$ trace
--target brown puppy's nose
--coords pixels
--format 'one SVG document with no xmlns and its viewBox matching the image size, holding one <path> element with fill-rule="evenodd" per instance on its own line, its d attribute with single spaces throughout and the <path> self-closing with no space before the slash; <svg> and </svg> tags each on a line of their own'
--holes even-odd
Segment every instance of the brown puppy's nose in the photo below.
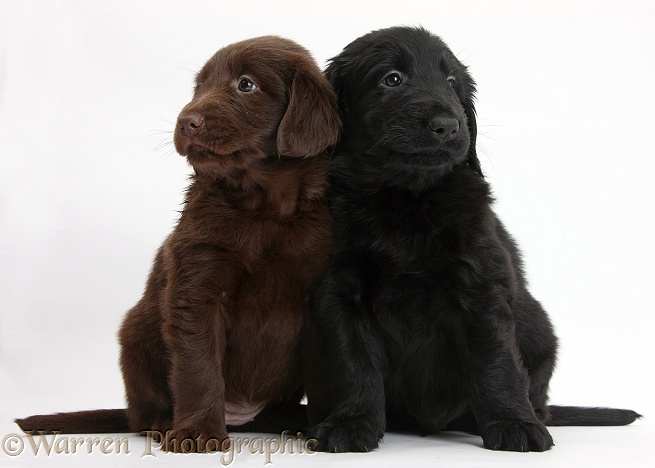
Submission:
<svg viewBox="0 0 655 468">
<path fill-rule="evenodd" d="M 452 139 L 456 137 L 459 129 L 459 123 L 457 119 L 452 117 L 435 117 L 430 120 L 429 125 L 431 130 L 439 140 L 443 141 L 447 141 Z"/>
<path fill-rule="evenodd" d="M 202 116 L 198 114 L 185 114 L 178 117 L 178 127 L 182 135 L 189 137 L 193 136 L 204 124 L 204 120 Z"/>
</svg>

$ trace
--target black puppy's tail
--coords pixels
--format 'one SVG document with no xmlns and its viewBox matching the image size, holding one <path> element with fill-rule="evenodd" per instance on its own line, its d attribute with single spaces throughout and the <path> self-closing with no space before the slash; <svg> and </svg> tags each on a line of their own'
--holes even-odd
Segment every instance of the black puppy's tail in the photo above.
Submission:
<svg viewBox="0 0 655 468">
<path fill-rule="evenodd" d="M 618 426 L 627 425 L 642 417 L 641 415 L 631 410 L 610 408 L 563 406 L 562 406 L 549 405 L 550 417 L 544 422 L 548 426 Z"/>
<path fill-rule="evenodd" d="M 132 432 L 130 428 L 125 409 L 103 409 L 99 410 L 94 410 L 52 414 L 48 415 L 36 415 L 14 420 L 25 433 L 36 435 L 40 433 L 49 434 L 56 432 L 66 434 L 112 433 Z"/>
<path fill-rule="evenodd" d="M 631 410 L 608 408 L 564 406 L 559 406 L 549 405 L 548 407 L 550 414 L 549 418 L 543 422 L 547 426 L 620 426 L 627 425 L 642 417 L 641 415 Z M 466 432 L 479 435 L 478 423 L 472 413 L 468 413 L 450 423 L 442 430 Z"/>
</svg>

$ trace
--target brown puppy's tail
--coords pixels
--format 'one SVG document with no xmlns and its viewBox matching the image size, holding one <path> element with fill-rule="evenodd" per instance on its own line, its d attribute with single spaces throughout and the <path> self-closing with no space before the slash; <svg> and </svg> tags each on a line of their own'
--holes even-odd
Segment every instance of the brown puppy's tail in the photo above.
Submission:
<svg viewBox="0 0 655 468">
<path fill-rule="evenodd" d="M 589 407 L 559 406 L 549 405 L 550 417 L 545 423 L 548 426 L 616 426 L 627 425 L 642 417 L 641 415 L 631 410 L 621 409 Z"/>
<path fill-rule="evenodd" d="M 125 409 L 103 409 L 94 410 L 31 416 L 14 420 L 25 433 L 33 435 L 58 433 L 65 434 L 122 433 L 135 432 L 130 428 Z M 310 426 L 306 414 L 306 406 L 300 403 L 288 402 L 281 402 L 268 405 L 254 420 L 239 426 L 228 426 L 228 431 L 241 432 L 258 432 L 279 434 L 285 431 L 295 432 L 304 431 Z"/>
<path fill-rule="evenodd" d="M 99 410 L 93 410 L 53 414 L 49 415 L 36 415 L 21 419 L 14 420 L 25 433 L 35 435 L 40 433 L 50 434 L 54 432 L 69 434 L 110 433 L 118 433 L 131 432 L 127 418 L 125 409 L 103 409 Z"/>
</svg>

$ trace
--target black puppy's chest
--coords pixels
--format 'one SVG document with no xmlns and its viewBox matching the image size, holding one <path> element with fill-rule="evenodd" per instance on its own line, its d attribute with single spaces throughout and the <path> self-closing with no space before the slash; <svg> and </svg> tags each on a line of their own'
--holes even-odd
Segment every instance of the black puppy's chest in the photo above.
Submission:
<svg viewBox="0 0 655 468">
<path fill-rule="evenodd" d="M 440 280 L 428 279 L 428 275 L 419 272 L 399 274 L 378 271 L 378 280 L 372 289 L 371 305 L 380 339 L 384 342 L 385 370 L 384 376 L 386 400 L 391 427 L 402 424 L 409 417 L 423 425 L 439 429 L 462 414 L 467 408 L 468 390 L 459 351 L 464 345 L 461 333 L 465 320 L 457 306 L 457 292 L 448 285 L 445 275 Z"/>
<path fill-rule="evenodd" d="M 360 205 L 369 215 L 358 220 L 357 249 L 365 259 L 362 273 L 364 296 L 369 302 L 381 341 L 385 343 L 387 403 L 392 414 L 410 414 L 417 420 L 446 422 L 453 419 L 465 409 L 467 392 L 458 350 L 464 346 L 460 333 L 471 317 L 463 312 L 461 305 L 462 287 L 471 274 L 470 263 L 483 265 L 484 259 L 470 258 L 470 246 L 485 236 L 484 210 L 468 209 L 470 199 L 486 200 L 487 191 L 455 194 L 447 184 L 428 193 L 419 194 L 395 189 L 384 189 Z"/>
<path fill-rule="evenodd" d="M 381 225 L 371 232 L 384 232 L 393 237 L 406 242 L 420 242 L 421 246 L 416 244 L 415 249 L 428 249 L 432 247 L 429 242 L 435 243 L 439 241 L 438 235 L 446 226 L 447 213 L 441 203 L 433 197 L 423 196 L 406 191 L 385 189 L 379 192 L 371 201 L 370 211 L 379 215 L 377 220 Z"/>
<path fill-rule="evenodd" d="M 399 326 L 419 331 L 443 323 L 444 327 L 449 327 L 461 304 L 462 293 L 476 284 L 488 281 L 490 272 L 498 270 L 497 265 L 505 263 L 505 252 L 495 245 L 489 223 L 488 189 L 485 183 L 468 183 L 468 190 L 463 188 L 462 180 L 467 181 L 468 171 L 460 175 L 456 172 L 431 191 L 418 194 L 394 188 L 383 189 L 363 203 L 356 204 L 368 216 L 353 217 L 355 235 L 349 236 L 354 248 L 365 260 L 361 274 L 364 296 L 368 296 L 378 319 L 388 315 L 391 320 L 400 320 Z"/>
<path fill-rule="evenodd" d="M 354 230 L 357 234 L 358 244 L 377 263 L 384 269 L 396 273 L 414 272 L 427 274 L 431 280 L 442 274 L 465 248 L 471 242 L 478 236 L 479 222 L 476 218 L 477 214 L 461 208 L 447 191 L 437 191 L 421 194 L 395 189 L 384 189 L 358 206 L 368 215 L 355 222 Z"/>
</svg>

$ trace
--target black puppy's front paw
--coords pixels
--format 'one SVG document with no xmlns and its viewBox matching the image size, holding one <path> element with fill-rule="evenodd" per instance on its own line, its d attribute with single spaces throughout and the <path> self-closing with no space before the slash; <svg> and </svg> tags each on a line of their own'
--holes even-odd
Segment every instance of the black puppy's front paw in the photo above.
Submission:
<svg viewBox="0 0 655 468">
<path fill-rule="evenodd" d="M 317 441 L 315 445 L 314 450 L 318 451 L 340 453 L 345 452 L 368 452 L 377 448 L 384 434 L 384 428 L 365 417 L 347 417 L 345 418 L 329 418 L 314 428 L 312 437 Z"/>
<path fill-rule="evenodd" d="M 484 447 L 493 450 L 524 452 L 534 451 L 541 452 L 548 450 L 553 446 L 553 439 L 544 425 L 540 421 L 529 422 L 511 419 L 499 419 L 489 423 L 482 433 Z"/>
</svg>

